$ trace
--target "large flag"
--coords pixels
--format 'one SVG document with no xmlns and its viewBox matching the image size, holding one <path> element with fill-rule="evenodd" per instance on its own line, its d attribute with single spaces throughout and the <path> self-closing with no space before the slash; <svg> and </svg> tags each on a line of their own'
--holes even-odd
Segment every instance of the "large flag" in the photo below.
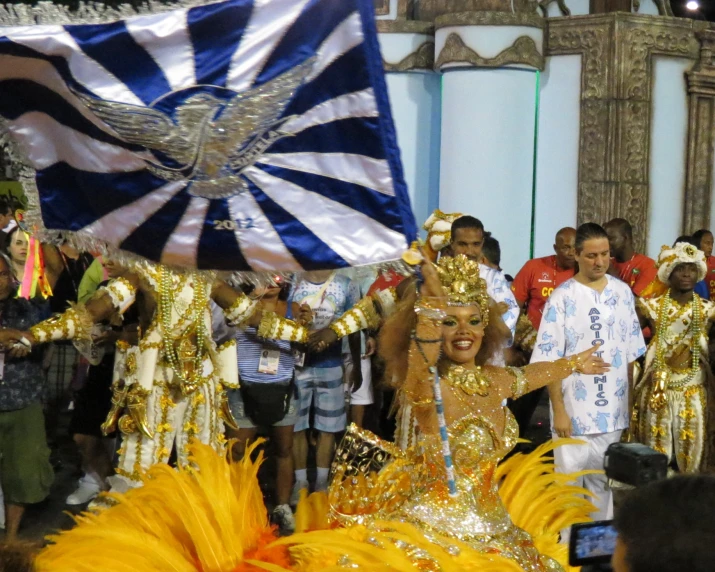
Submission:
<svg viewBox="0 0 715 572">
<path fill-rule="evenodd" d="M 0 28 L 0 113 L 7 129 L 34 172 L 26 187 L 40 210 L 39 230 L 58 230 L 84 244 L 105 244 L 163 263 L 192 268 L 242 271 L 322 269 L 367 265 L 397 259 L 417 233 L 403 178 L 374 25 L 373 0 L 228 0 L 155 14 L 134 16 L 101 23 L 16 25 Z M 15 18 L 32 17 L 32 8 L 15 8 Z"/>
</svg>

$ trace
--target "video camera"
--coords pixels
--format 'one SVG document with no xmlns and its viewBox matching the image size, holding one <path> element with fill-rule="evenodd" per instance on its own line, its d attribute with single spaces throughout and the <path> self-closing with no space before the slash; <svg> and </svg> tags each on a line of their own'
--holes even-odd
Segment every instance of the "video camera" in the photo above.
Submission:
<svg viewBox="0 0 715 572">
<path fill-rule="evenodd" d="M 608 479 L 635 487 L 666 478 L 667 474 L 668 460 L 667 456 L 639 443 L 614 443 L 609 446 L 605 454 L 604 469 Z M 612 520 L 572 525 L 569 546 L 569 565 L 574 566 L 583 566 L 583 572 L 606 572 L 611 570 L 610 561 L 615 548 L 617 534 Z"/>
</svg>

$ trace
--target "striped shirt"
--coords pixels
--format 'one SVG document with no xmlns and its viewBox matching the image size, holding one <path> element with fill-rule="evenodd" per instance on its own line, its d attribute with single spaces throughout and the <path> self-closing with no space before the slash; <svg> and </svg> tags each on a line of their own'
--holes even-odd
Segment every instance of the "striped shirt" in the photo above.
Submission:
<svg viewBox="0 0 715 572">
<path fill-rule="evenodd" d="M 237 343 L 239 377 L 242 382 L 255 383 L 281 383 L 286 384 L 290 382 L 293 376 L 294 366 L 294 359 L 291 351 L 290 342 L 286 341 L 268 340 L 258 337 L 256 328 L 249 327 L 244 330 L 237 330 L 235 335 Z M 259 373 L 259 364 L 264 351 L 280 351 L 277 374 Z"/>
</svg>

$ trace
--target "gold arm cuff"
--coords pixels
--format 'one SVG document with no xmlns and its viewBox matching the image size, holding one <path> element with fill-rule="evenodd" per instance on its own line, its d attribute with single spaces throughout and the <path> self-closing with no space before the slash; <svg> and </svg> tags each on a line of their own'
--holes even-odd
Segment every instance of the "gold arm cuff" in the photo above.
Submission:
<svg viewBox="0 0 715 572">
<path fill-rule="evenodd" d="M 397 291 L 393 286 L 388 289 L 377 292 L 372 296 L 377 303 L 380 316 L 384 319 L 390 316 L 394 311 L 398 300 Z"/>
<path fill-rule="evenodd" d="M 429 405 L 434 403 L 434 399 L 429 397 L 415 397 L 415 391 L 405 390 L 405 396 L 409 403 L 414 406 L 420 406 Z"/>
<path fill-rule="evenodd" d="M 108 294 L 114 307 L 123 313 L 134 301 L 137 289 L 129 280 L 124 277 L 119 277 L 114 279 L 102 289 Z"/>
<path fill-rule="evenodd" d="M 506 367 L 507 371 L 514 376 L 511 388 L 512 398 L 516 399 L 524 395 L 529 392 L 529 385 L 528 380 L 522 368 Z"/>
<path fill-rule="evenodd" d="M 258 305 L 258 300 L 252 300 L 243 293 L 239 293 L 236 299 L 229 308 L 225 309 L 224 312 L 228 322 L 232 326 L 239 326 L 253 315 Z"/>
<path fill-rule="evenodd" d="M 380 324 L 380 317 L 375 306 L 375 302 L 371 296 L 367 296 L 359 301 L 350 310 L 346 312 L 329 326 L 336 334 L 340 338 L 367 329 L 377 329 Z"/>
<path fill-rule="evenodd" d="M 257 331 L 258 336 L 267 339 L 272 339 L 303 343 L 307 342 L 308 338 L 308 330 L 304 327 L 289 319 L 279 316 L 273 312 L 264 312 Z"/>
<path fill-rule="evenodd" d="M 84 304 L 74 304 L 62 314 L 50 318 L 31 327 L 30 332 L 35 340 L 39 343 L 64 340 L 89 340 L 93 322 L 91 317 Z"/>
</svg>

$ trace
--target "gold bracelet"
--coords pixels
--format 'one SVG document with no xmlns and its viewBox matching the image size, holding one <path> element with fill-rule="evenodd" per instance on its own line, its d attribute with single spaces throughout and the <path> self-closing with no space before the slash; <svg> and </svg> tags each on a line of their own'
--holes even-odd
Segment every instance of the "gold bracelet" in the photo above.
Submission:
<svg viewBox="0 0 715 572">
<path fill-rule="evenodd" d="M 566 360 L 569 367 L 572 373 L 582 373 L 582 369 L 583 365 L 578 356 L 575 355 L 570 357 Z"/>
<path fill-rule="evenodd" d="M 410 402 L 413 406 L 417 406 L 428 405 L 434 403 L 434 398 L 426 397 L 418 399 L 414 397 L 414 392 L 410 390 L 405 390 L 405 396 Z"/>
</svg>

